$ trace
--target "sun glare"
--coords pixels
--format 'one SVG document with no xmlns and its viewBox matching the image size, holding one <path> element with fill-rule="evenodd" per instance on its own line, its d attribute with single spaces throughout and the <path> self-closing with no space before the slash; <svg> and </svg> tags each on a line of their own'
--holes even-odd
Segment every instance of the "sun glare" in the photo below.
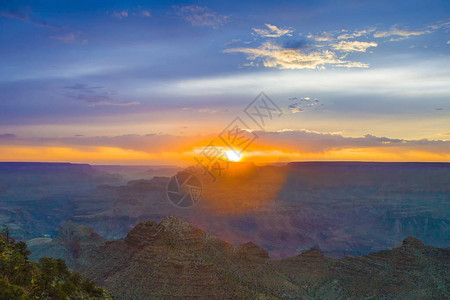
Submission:
<svg viewBox="0 0 450 300">
<path fill-rule="evenodd" d="M 242 153 L 237 152 L 237 151 L 232 150 L 228 150 L 224 152 L 228 160 L 232 162 L 237 162 L 241 160 L 242 160 L 243 156 Z"/>
</svg>

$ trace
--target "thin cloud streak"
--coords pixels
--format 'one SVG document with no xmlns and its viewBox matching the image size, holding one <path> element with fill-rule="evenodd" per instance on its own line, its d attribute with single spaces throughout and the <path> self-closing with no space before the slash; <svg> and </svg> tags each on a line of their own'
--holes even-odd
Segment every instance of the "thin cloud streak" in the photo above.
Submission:
<svg viewBox="0 0 450 300">
<path fill-rule="evenodd" d="M 292 34 L 293 30 L 289 29 L 285 29 L 279 28 L 277 26 L 269 24 L 265 24 L 265 25 L 268 29 L 263 29 L 253 28 L 254 34 L 262 37 L 269 38 L 273 38 L 280 37 L 285 35 L 288 36 L 292 36 Z"/>
<path fill-rule="evenodd" d="M 433 32 L 430 30 L 413 30 L 401 29 L 394 25 L 387 31 L 377 31 L 372 35 L 376 38 L 381 38 L 393 36 L 408 37 L 413 36 L 417 36 Z"/>
<path fill-rule="evenodd" d="M 48 23 L 48 22 L 34 18 L 28 14 L 29 13 L 24 14 L 14 11 L 1 11 L 0 13 L 0 17 L 3 17 L 17 19 L 27 23 L 29 23 L 42 27 L 54 29 L 60 29 L 61 27 L 54 25 Z"/>
<path fill-rule="evenodd" d="M 450 74 L 447 70 L 448 63 L 440 60 L 427 62 L 424 66 L 413 66 L 377 69 L 355 69 L 342 73 L 335 70 L 327 70 L 319 72 L 310 72 L 294 73 L 287 71 L 279 71 L 276 75 L 276 81 L 273 74 L 259 73 L 254 73 L 238 75 L 198 78 L 187 80 L 174 81 L 158 89 L 158 92 L 171 95 L 180 93 L 192 96 L 198 96 L 223 93 L 232 94 L 250 94 L 257 90 L 266 90 L 272 93 L 286 93 L 295 94 L 300 91 L 309 92 L 332 93 L 342 95 L 368 94 L 368 90 L 373 95 L 390 95 L 390 97 L 431 97 L 442 96 L 450 94 L 450 87 L 448 83 L 450 79 Z"/>
<path fill-rule="evenodd" d="M 77 100 L 85 102 L 91 106 L 105 105 L 116 106 L 124 106 L 137 105 L 141 102 L 133 101 L 119 101 L 115 100 L 113 96 L 117 96 L 117 93 L 107 91 L 107 86 L 91 86 L 84 84 L 77 84 L 70 86 L 64 87 L 71 92 L 66 93 L 65 97 L 69 99 Z"/>
<path fill-rule="evenodd" d="M 341 41 L 340 43 L 334 44 L 331 45 L 333 49 L 342 51 L 347 52 L 366 52 L 366 50 L 370 47 L 377 47 L 378 45 L 377 43 L 373 42 L 368 42 L 348 41 Z"/>
</svg>

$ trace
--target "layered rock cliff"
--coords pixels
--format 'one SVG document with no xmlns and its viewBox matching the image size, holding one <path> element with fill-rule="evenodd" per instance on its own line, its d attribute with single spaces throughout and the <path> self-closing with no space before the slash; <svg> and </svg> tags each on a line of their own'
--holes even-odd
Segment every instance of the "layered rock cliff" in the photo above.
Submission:
<svg viewBox="0 0 450 300">
<path fill-rule="evenodd" d="M 45 255 L 56 255 L 67 260 L 70 266 L 109 290 L 119 299 L 144 299 L 152 297 L 169 298 L 173 297 L 216 298 L 264 298 L 268 299 L 289 298 L 390 298 L 429 298 L 442 299 L 450 297 L 448 275 L 450 260 L 450 250 L 426 246 L 418 239 L 408 236 L 399 247 L 359 257 L 328 258 L 317 247 L 288 259 L 278 260 L 270 259 L 267 251 L 251 242 L 235 247 L 175 217 L 168 217 L 159 223 L 148 221 L 141 222 L 122 240 L 104 240 L 86 227 L 77 227 L 72 222 L 63 227 L 58 238 L 48 243 L 40 244 L 34 258 Z"/>
</svg>

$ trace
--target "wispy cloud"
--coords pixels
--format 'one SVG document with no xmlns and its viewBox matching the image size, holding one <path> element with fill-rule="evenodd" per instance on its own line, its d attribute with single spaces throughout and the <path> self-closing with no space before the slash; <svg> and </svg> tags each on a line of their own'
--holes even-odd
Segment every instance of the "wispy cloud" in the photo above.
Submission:
<svg viewBox="0 0 450 300">
<path fill-rule="evenodd" d="M 352 33 L 345 33 L 337 36 L 337 39 L 340 40 L 352 39 L 357 37 L 366 36 L 375 31 L 377 29 L 373 28 L 369 28 L 371 29 L 357 30 Z"/>
<path fill-rule="evenodd" d="M 146 10 L 142 10 L 144 11 L 141 11 L 141 15 L 145 17 L 151 17 L 151 15 L 150 11 Z"/>
<path fill-rule="evenodd" d="M 24 22 L 36 25 L 42 27 L 56 29 L 60 29 L 60 27 L 49 23 L 43 20 L 37 19 L 31 16 L 31 14 L 27 12 L 25 13 L 20 12 L 16 11 L 0 11 L 0 17 L 12 18 L 20 20 Z"/>
<path fill-rule="evenodd" d="M 92 106 L 102 105 L 119 106 L 127 106 L 140 104 L 139 102 L 133 101 L 118 101 L 113 98 L 117 95 L 117 93 L 108 91 L 106 86 L 91 86 L 84 84 L 77 84 L 70 86 L 66 86 L 65 89 L 70 91 L 65 94 L 66 98 L 67 98 L 84 102 Z"/>
<path fill-rule="evenodd" d="M 53 39 L 57 40 L 63 43 L 70 43 L 74 41 L 75 41 L 77 33 L 68 33 L 64 35 L 51 36 L 50 38 Z"/>
<path fill-rule="evenodd" d="M 138 8 L 133 8 L 120 10 L 112 11 L 107 11 L 106 14 L 110 16 L 119 20 L 125 19 L 130 17 L 143 17 L 147 18 L 152 16 L 150 10 L 146 9 L 144 9 L 140 6 L 136 7 Z"/>
<path fill-rule="evenodd" d="M 376 38 L 381 38 L 393 36 L 402 37 L 407 38 L 411 36 L 417 36 L 432 32 L 431 30 L 427 29 L 419 30 L 415 30 L 401 29 L 394 25 L 387 31 L 377 31 L 372 35 Z"/>
<path fill-rule="evenodd" d="M 392 26 L 387 30 L 378 30 L 375 26 L 368 28 L 351 32 L 345 29 L 338 30 L 332 31 L 326 31 L 315 34 L 309 34 L 307 37 L 317 42 L 325 42 L 337 44 L 337 40 L 350 40 L 358 38 L 365 38 L 369 37 L 380 38 L 384 38 L 391 37 L 390 41 L 397 41 L 406 39 L 410 37 L 431 33 L 436 30 L 450 27 L 450 22 L 439 22 L 439 23 L 432 25 L 424 27 L 421 29 L 414 30 L 410 30 L 406 28 L 399 28 L 397 24 Z"/>
<path fill-rule="evenodd" d="M 292 36 L 292 34 L 293 30 L 289 29 L 278 28 L 277 26 L 269 24 L 265 24 L 266 28 L 268 29 L 263 29 L 253 28 L 254 34 L 258 35 L 262 37 L 270 38 L 279 37 L 286 35 L 288 36 Z"/>
<path fill-rule="evenodd" d="M 449 29 L 450 27 L 450 23 L 449 19 L 444 20 L 440 21 L 435 24 L 429 26 L 429 28 L 433 30 L 444 29 Z"/>
<path fill-rule="evenodd" d="M 307 37 L 314 40 L 318 42 L 327 42 L 334 41 L 336 38 L 334 33 L 330 32 L 323 32 L 316 35 L 310 34 Z"/>
<path fill-rule="evenodd" d="M 130 15 L 129 14 L 127 10 L 123 10 L 121 11 L 115 11 L 111 13 L 111 16 L 115 18 L 120 20 L 124 18 L 126 18 Z"/>
<path fill-rule="evenodd" d="M 350 41 L 342 41 L 336 44 L 330 44 L 333 49 L 342 51 L 347 52 L 366 52 L 367 48 L 372 47 L 376 47 L 379 45 L 378 44 L 374 42 L 370 42 Z"/>
<path fill-rule="evenodd" d="M 224 50 L 224 52 L 229 53 L 237 52 L 246 54 L 248 60 L 256 63 L 260 60 L 265 67 L 284 69 L 306 69 L 325 68 L 326 65 L 331 65 L 337 67 L 347 67 L 351 68 L 356 67 L 368 67 L 368 65 L 360 62 L 353 62 L 340 59 L 334 52 L 327 50 L 306 52 L 303 52 L 299 49 L 286 49 L 270 41 L 267 41 L 257 48 L 232 48 Z"/>
<path fill-rule="evenodd" d="M 190 23 L 194 26 L 209 26 L 215 28 L 228 22 L 229 22 L 229 16 L 219 14 L 209 8 L 196 5 L 191 5 L 187 6 L 175 6 L 173 7 L 178 15 L 182 17 L 186 21 Z"/>
</svg>

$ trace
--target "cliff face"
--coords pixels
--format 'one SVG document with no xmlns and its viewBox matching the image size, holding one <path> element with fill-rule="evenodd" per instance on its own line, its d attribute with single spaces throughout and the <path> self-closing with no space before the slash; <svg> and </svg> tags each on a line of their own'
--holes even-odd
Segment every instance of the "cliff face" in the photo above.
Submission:
<svg viewBox="0 0 450 300">
<path fill-rule="evenodd" d="M 412 237 L 407 238 L 399 247 L 359 257 L 348 257 L 340 259 L 326 257 L 319 249 L 312 249 L 294 257 L 282 260 L 271 260 L 267 251 L 250 242 L 236 248 L 229 244 L 175 217 L 168 217 L 159 223 L 151 221 L 141 222 L 122 240 L 104 240 L 86 227 L 78 227 L 71 223 L 63 227 L 61 236 L 49 243 L 39 245 L 39 252 L 34 254 L 34 258 L 48 254 L 57 253 L 67 260 L 70 266 L 109 290 L 119 299 L 142 299 L 154 297 L 247 298 L 300 298 L 304 297 L 323 298 L 356 298 L 371 297 L 424 298 L 450 298 L 447 272 L 450 265 L 450 250 L 426 246 L 419 240 Z M 79 251 L 74 251 L 73 236 L 80 244 Z"/>
</svg>

